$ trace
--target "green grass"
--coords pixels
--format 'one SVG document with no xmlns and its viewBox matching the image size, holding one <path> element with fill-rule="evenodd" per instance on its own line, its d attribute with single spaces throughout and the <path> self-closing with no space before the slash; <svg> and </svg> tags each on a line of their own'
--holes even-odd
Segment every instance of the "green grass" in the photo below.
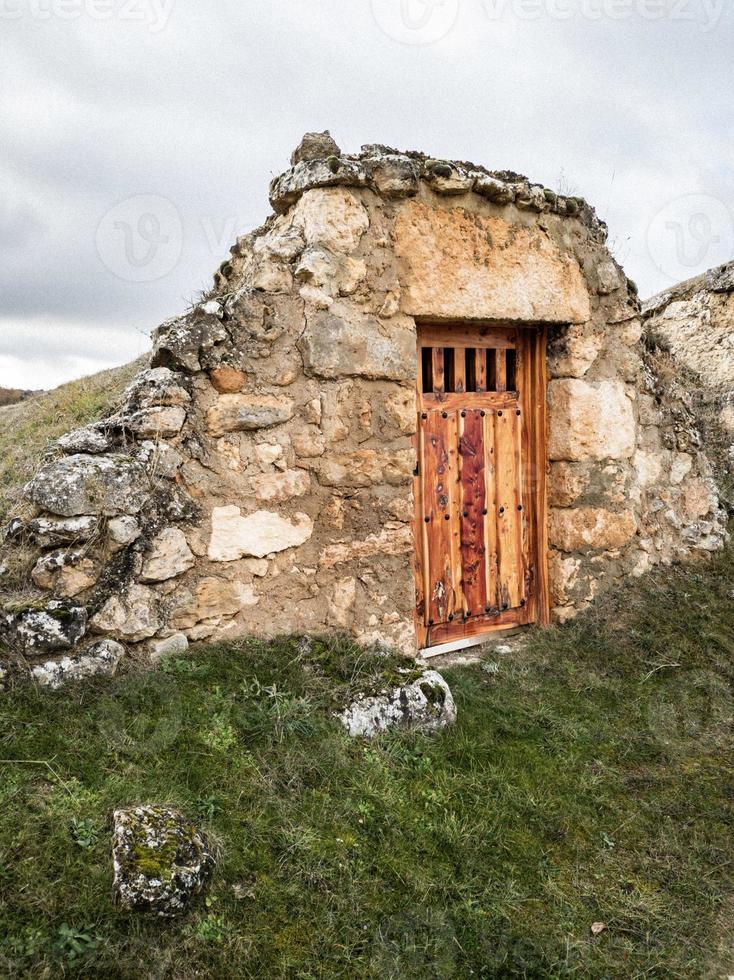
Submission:
<svg viewBox="0 0 734 980">
<path fill-rule="evenodd" d="M 307 649 L 296 640 L 247 641 L 201 650 L 155 673 L 87 683 L 61 695 L 18 689 L 0 701 L 2 744 L 0 774 L 0 973 L 11 976 L 332 978 L 575 977 L 593 978 L 716 977 L 734 973 L 734 739 L 732 726 L 734 554 L 730 551 L 710 564 L 648 577 L 571 626 L 534 634 L 527 648 L 487 664 L 447 671 L 460 711 L 456 729 L 430 737 L 406 733 L 350 742 L 330 716 L 351 687 L 376 686 L 373 662 L 344 643 Z M 172 803 L 200 822 L 219 855 L 209 895 L 180 920 L 164 924 L 116 911 L 111 894 L 110 827 L 113 808 L 143 802 Z M 589 928 L 599 920 L 608 927 L 596 938 Z"/>
</svg>

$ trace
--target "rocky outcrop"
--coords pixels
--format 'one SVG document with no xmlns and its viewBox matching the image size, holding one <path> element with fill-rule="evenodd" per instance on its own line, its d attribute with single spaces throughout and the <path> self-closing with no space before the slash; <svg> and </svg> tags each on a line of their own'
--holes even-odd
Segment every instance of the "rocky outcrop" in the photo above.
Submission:
<svg viewBox="0 0 734 980">
<path fill-rule="evenodd" d="M 719 486 L 723 488 L 729 508 L 734 509 L 734 342 L 734 261 L 663 292 L 647 301 L 644 308 L 646 336 L 656 374 L 673 376 L 679 390 L 685 390 L 688 410 L 701 433 L 702 444 L 715 469 Z"/>
<path fill-rule="evenodd" d="M 364 695 L 355 700 L 339 717 L 349 736 L 369 738 L 389 730 L 407 728 L 422 731 L 433 731 L 452 725 L 456 719 L 456 707 L 449 686 L 437 671 L 429 670 L 402 685 L 373 696 Z"/>
<path fill-rule="evenodd" d="M 194 897 L 202 893 L 214 867 L 214 857 L 198 829 L 179 812 L 166 806 L 146 805 L 115 811 L 113 841 L 114 889 L 122 910 L 146 913 L 166 918 L 178 915 L 186 909 Z"/>
</svg>

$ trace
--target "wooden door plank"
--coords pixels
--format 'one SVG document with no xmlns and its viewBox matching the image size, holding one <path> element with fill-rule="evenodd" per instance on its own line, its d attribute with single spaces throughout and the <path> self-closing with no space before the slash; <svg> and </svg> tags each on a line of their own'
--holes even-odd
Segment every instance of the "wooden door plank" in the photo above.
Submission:
<svg viewBox="0 0 734 980">
<path fill-rule="evenodd" d="M 444 349 L 441 347 L 432 347 L 432 370 L 433 390 L 435 394 L 442 395 L 445 391 L 445 378 Z"/>
<path fill-rule="evenodd" d="M 495 414 L 496 500 L 498 546 L 498 596 L 500 610 L 517 608 L 525 598 L 525 574 L 522 549 L 522 521 L 521 468 L 520 421 L 515 410 L 501 410 Z"/>
<path fill-rule="evenodd" d="M 508 408 L 516 404 L 518 392 L 488 392 L 484 393 L 470 392 L 459 394 L 448 392 L 440 395 L 427 394 L 421 395 L 421 407 L 424 412 L 434 408 L 440 408 L 444 410 L 485 409 L 501 409 Z"/>
<path fill-rule="evenodd" d="M 453 355 L 454 369 L 454 392 L 462 394 L 466 393 L 466 367 L 465 348 L 458 348 L 452 351 Z"/>
<path fill-rule="evenodd" d="M 485 537 L 486 543 L 485 552 L 487 593 L 486 597 L 485 612 L 493 613 L 499 610 L 498 585 L 498 556 L 497 501 L 496 456 L 494 424 L 494 410 L 489 409 L 482 416 L 485 457 L 486 512 L 485 519 Z"/>
<path fill-rule="evenodd" d="M 465 616 L 474 616 L 485 612 L 488 601 L 486 530 L 487 520 L 486 487 L 485 475 L 486 467 L 486 454 L 484 430 L 484 414 L 478 410 L 461 412 L 461 435 L 460 444 L 461 466 L 461 535 L 463 610 Z"/>
<path fill-rule="evenodd" d="M 468 324 L 443 325 L 437 324 L 421 324 L 419 328 L 419 344 L 423 347 L 474 347 L 497 348 L 514 348 L 517 341 L 517 332 L 515 328 L 500 327 L 495 325 L 479 326 Z"/>
<path fill-rule="evenodd" d="M 503 392 L 507 390 L 507 363 L 506 350 L 502 349 L 497 349 L 495 353 L 495 390 L 498 392 Z"/>
<path fill-rule="evenodd" d="M 481 393 L 486 392 L 488 384 L 487 361 L 487 348 L 477 348 L 475 353 L 476 361 L 476 392 Z"/>
<path fill-rule="evenodd" d="M 501 612 L 496 612 L 479 617 L 473 617 L 465 621 L 460 619 L 444 624 L 439 624 L 429 630 L 430 644 L 436 646 L 442 643 L 475 636 L 517 626 L 525 625 L 530 621 L 526 607 Z"/>
<path fill-rule="evenodd" d="M 422 487 L 427 550 L 430 557 L 426 576 L 425 601 L 428 625 L 452 621 L 457 611 L 461 611 L 460 525 L 457 518 L 458 490 L 458 439 L 457 412 L 432 411 L 423 422 L 423 456 Z"/>
</svg>

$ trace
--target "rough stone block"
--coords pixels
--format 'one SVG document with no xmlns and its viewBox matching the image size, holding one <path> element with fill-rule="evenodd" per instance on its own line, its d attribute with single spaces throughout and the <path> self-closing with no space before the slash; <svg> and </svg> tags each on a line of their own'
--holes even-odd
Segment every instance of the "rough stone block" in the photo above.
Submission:
<svg viewBox="0 0 734 980">
<path fill-rule="evenodd" d="M 632 403 L 628 397 L 623 383 L 613 380 L 592 383 L 577 379 L 553 380 L 549 385 L 549 456 L 551 460 L 582 461 L 592 459 L 621 459 L 631 457 L 635 451 L 636 427 Z"/>
<path fill-rule="evenodd" d="M 151 543 L 151 548 L 143 566 L 140 580 L 147 583 L 162 582 L 180 575 L 195 565 L 195 558 L 188 545 L 183 531 L 176 527 L 168 527 L 159 532 Z"/>
<path fill-rule="evenodd" d="M 251 431 L 276 425 L 289 421 L 295 413 L 294 403 L 292 399 L 280 396 L 237 394 L 226 394 L 220 396 L 216 404 L 208 410 L 206 417 L 208 432 L 216 438 L 230 432 L 241 431 Z"/>
<path fill-rule="evenodd" d="M 160 917 L 170 917 L 183 912 L 194 896 L 202 892 L 214 867 L 214 858 L 199 830 L 179 812 L 166 806 L 148 805 L 115 811 L 113 840 L 114 890 L 122 908 L 127 911 L 145 912 Z"/>
<path fill-rule="evenodd" d="M 432 209 L 418 198 L 403 206 L 395 224 L 396 253 L 401 265 L 403 291 L 402 310 L 414 316 L 557 322 L 562 323 L 584 323 L 590 319 L 589 293 L 584 277 L 575 259 L 565 253 L 538 227 L 514 226 L 499 218 L 471 214 L 460 208 L 445 210 Z"/>
<path fill-rule="evenodd" d="M 220 562 L 234 561 L 247 556 L 262 558 L 269 554 L 300 546 L 310 538 L 313 532 L 313 521 L 307 514 L 296 514 L 292 521 L 270 511 L 258 511 L 243 517 L 238 506 L 215 507 L 212 516 L 212 531 L 207 555 L 211 561 Z"/>
<path fill-rule="evenodd" d="M 377 319 L 365 316 L 349 320 L 344 319 L 332 312 L 321 312 L 308 317 L 306 329 L 299 344 L 307 372 L 325 378 L 360 376 L 374 379 L 407 380 L 415 377 L 416 363 L 415 334 L 408 329 L 397 327 L 386 333 Z"/>
<path fill-rule="evenodd" d="M 600 550 L 613 550 L 621 548 L 628 544 L 636 533 L 637 523 L 634 513 L 628 510 L 618 513 L 598 508 L 585 508 L 565 509 L 551 508 L 549 523 L 549 541 L 551 546 L 568 553 L 577 551 Z"/>
<path fill-rule="evenodd" d="M 133 459 L 123 456 L 95 456 L 78 454 L 56 460 L 44 466 L 25 488 L 25 495 L 38 506 L 54 514 L 66 517 L 89 515 L 113 516 L 138 513 L 147 495 L 148 485 L 144 468 Z"/>
</svg>

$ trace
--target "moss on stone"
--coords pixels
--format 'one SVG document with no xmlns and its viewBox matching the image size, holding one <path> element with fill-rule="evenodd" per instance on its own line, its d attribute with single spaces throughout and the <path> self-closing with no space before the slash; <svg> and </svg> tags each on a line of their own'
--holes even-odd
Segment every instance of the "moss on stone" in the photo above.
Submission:
<svg viewBox="0 0 734 980">
<path fill-rule="evenodd" d="M 420 689 L 430 704 L 439 706 L 444 704 L 446 695 L 444 690 L 438 685 L 425 682 L 420 684 Z"/>
</svg>

